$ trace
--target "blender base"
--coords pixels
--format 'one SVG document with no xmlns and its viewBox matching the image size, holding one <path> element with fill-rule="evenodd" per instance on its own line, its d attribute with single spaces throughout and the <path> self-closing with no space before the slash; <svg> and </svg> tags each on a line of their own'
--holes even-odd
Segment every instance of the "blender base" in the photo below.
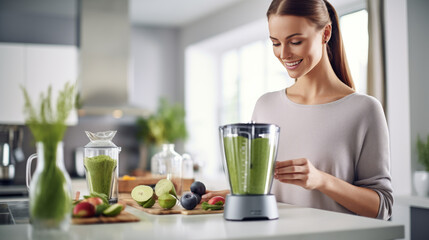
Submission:
<svg viewBox="0 0 429 240">
<path fill-rule="evenodd" d="M 229 220 L 235 221 L 258 220 L 273 220 L 279 218 L 276 199 L 274 195 L 271 194 L 267 195 L 235 195 L 227 194 L 226 199 L 224 213 L 224 219 Z"/>
</svg>

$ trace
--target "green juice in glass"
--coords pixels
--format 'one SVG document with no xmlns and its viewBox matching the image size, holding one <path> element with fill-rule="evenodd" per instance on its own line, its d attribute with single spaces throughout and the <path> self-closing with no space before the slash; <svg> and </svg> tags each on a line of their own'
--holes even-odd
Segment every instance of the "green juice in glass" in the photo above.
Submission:
<svg viewBox="0 0 429 240">
<path fill-rule="evenodd" d="M 103 193 L 110 197 L 111 190 L 113 181 L 114 172 L 117 166 L 117 160 L 114 159 L 106 155 L 100 155 L 93 157 L 86 157 L 84 160 L 84 165 L 86 169 L 87 179 L 90 193 L 91 192 Z"/>
</svg>

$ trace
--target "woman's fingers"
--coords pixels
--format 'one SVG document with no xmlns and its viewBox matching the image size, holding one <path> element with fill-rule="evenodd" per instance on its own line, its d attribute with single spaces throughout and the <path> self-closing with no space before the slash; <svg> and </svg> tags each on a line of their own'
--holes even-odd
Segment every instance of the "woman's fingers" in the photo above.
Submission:
<svg viewBox="0 0 429 240">
<path fill-rule="evenodd" d="M 211 198 L 213 197 L 213 192 L 208 190 L 207 190 L 205 194 L 201 196 L 201 202 L 207 201 Z"/>
<path fill-rule="evenodd" d="M 280 168 L 276 168 L 275 170 L 275 174 L 282 174 L 299 173 L 308 173 L 309 171 L 309 169 L 307 165 L 302 165 L 298 166 L 291 166 Z"/>
<path fill-rule="evenodd" d="M 211 199 L 213 197 L 217 196 L 221 196 L 225 198 L 227 197 L 225 196 L 231 192 L 228 190 L 218 190 L 216 191 L 206 190 L 206 192 L 205 194 L 201 196 L 201 202 L 207 201 Z"/>
<path fill-rule="evenodd" d="M 297 173 L 294 173 L 290 174 L 275 174 L 275 178 L 279 180 L 307 180 L 308 178 L 308 174 Z"/>
<path fill-rule="evenodd" d="M 307 163 L 307 159 L 305 158 L 301 158 L 297 159 L 294 159 L 282 161 L 277 161 L 276 164 L 275 168 L 280 168 L 292 166 L 303 165 Z"/>
<path fill-rule="evenodd" d="M 304 158 L 296 159 L 276 162 L 276 166 L 274 172 L 274 176 L 279 182 L 285 183 L 294 184 L 310 190 L 317 189 L 322 185 L 324 180 L 322 175 L 319 170 L 316 169 L 308 159 Z"/>
</svg>

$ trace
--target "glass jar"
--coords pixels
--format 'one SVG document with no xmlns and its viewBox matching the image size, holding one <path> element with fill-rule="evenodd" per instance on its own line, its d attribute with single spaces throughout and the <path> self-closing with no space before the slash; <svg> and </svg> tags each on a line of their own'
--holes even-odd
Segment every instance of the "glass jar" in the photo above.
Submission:
<svg viewBox="0 0 429 240">
<path fill-rule="evenodd" d="M 108 198 L 110 203 L 114 203 L 118 201 L 118 175 L 119 153 L 122 149 L 111 142 L 117 131 L 109 131 L 93 133 L 92 132 L 84 131 L 90 140 L 90 141 L 84 148 L 84 164 L 88 189 L 90 193 L 95 192 L 105 194 Z"/>
<path fill-rule="evenodd" d="M 176 152 L 175 152 L 174 148 L 175 144 L 163 144 L 161 152 L 154 155 L 151 160 L 151 173 L 156 177 L 162 178 L 166 178 L 172 181 L 175 187 L 177 195 L 181 195 L 182 191 L 182 156 Z"/>
<path fill-rule="evenodd" d="M 183 155 L 182 153 L 183 163 L 183 178 L 186 179 L 193 179 L 194 177 L 193 161 L 190 155 L 186 153 L 184 153 Z"/>
<path fill-rule="evenodd" d="M 191 185 L 194 181 L 194 165 L 192 157 L 189 154 L 185 153 L 183 155 L 182 153 L 183 163 L 183 175 L 182 173 L 183 181 L 183 185 L 182 190 L 185 191 L 190 191 L 190 187 Z"/>
</svg>

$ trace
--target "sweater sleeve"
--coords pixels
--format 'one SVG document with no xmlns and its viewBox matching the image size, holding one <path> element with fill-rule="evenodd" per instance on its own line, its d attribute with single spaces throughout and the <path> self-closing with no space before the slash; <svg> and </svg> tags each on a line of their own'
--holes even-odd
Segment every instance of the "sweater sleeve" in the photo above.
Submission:
<svg viewBox="0 0 429 240">
<path fill-rule="evenodd" d="M 374 98 L 369 98 L 370 103 L 366 114 L 367 126 L 362 146 L 358 160 L 356 163 L 356 177 L 353 183 L 357 186 L 363 187 L 374 190 L 380 196 L 380 203 L 377 218 L 386 220 L 389 219 L 392 213 L 393 197 L 393 190 L 391 185 L 390 166 L 390 160 L 389 137 L 387 125 L 383 110 L 381 104 Z"/>
</svg>

